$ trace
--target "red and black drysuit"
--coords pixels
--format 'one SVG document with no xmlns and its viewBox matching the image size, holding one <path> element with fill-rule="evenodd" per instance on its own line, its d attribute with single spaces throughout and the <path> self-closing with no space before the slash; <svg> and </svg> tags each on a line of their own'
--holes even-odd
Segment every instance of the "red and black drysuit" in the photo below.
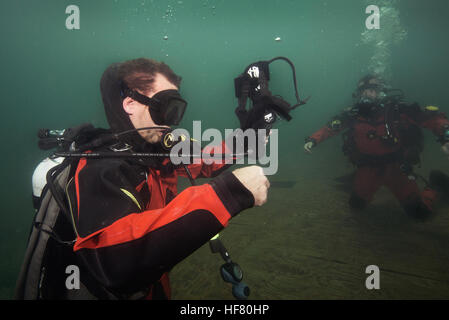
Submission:
<svg viewBox="0 0 449 320">
<path fill-rule="evenodd" d="M 177 195 L 177 184 L 178 176 L 186 176 L 185 168 L 163 167 L 159 169 L 150 168 L 135 161 L 120 159 L 83 159 L 79 161 L 73 180 L 68 186 L 71 202 L 72 214 L 77 234 L 74 251 L 82 262 L 82 266 L 94 280 L 93 286 L 101 286 L 123 298 L 142 291 L 151 298 L 170 298 L 167 272 L 178 263 L 204 244 L 226 226 L 231 218 L 243 210 L 253 206 L 254 200 L 252 195 L 231 172 L 219 173 L 227 167 L 223 164 L 190 164 L 188 167 L 193 177 L 216 177 L 209 182 L 202 185 L 189 187 Z"/>
<path fill-rule="evenodd" d="M 306 142 L 310 141 L 317 144 L 345 130 L 345 144 L 343 149 L 348 157 L 357 167 L 353 184 L 352 193 L 349 204 L 356 209 L 361 209 L 368 204 L 377 190 L 383 185 L 389 188 L 401 204 L 407 213 L 418 218 L 427 217 L 431 210 L 431 205 L 436 196 L 435 192 L 427 187 L 423 192 L 419 191 L 416 181 L 408 178 L 407 168 L 416 163 L 419 158 L 420 146 L 420 127 L 430 129 L 436 136 L 441 137 L 449 122 L 442 112 L 423 110 L 416 104 L 410 105 L 400 103 L 361 113 L 357 107 L 351 108 L 333 119 L 325 126 L 307 138 Z"/>
<path fill-rule="evenodd" d="M 73 222 L 77 235 L 73 250 L 80 261 L 81 281 L 93 295 L 102 299 L 113 298 L 133 298 L 144 296 L 155 299 L 170 297 L 167 272 L 178 263 L 204 244 L 226 226 L 229 220 L 241 211 L 254 205 L 254 197 L 231 172 L 220 172 L 227 168 L 225 164 L 192 164 L 187 166 L 193 177 L 215 177 L 209 182 L 199 186 L 192 186 L 177 195 L 177 176 L 186 176 L 186 171 L 158 158 L 149 158 L 137 160 L 112 158 L 94 159 L 80 159 L 74 177 L 67 185 Z M 158 147 L 148 143 L 139 135 L 123 107 L 121 63 L 114 63 L 106 69 L 100 81 L 100 88 L 106 116 L 112 132 L 121 134 L 120 143 L 124 143 L 135 152 L 158 152 Z M 224 142 L 221 147 L 210 150 L 209 154 L 228 153 Z M 115 147 L 110 149 L 123 150 Z"/>
</svg>

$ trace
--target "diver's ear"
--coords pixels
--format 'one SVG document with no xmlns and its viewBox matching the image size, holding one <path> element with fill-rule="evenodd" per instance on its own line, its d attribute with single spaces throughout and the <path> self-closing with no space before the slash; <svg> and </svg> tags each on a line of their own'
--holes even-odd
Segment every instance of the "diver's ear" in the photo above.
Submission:
<svg viewBox="0 0 449 320">
<path fill-rule="evenodd" d="M 122 105 L 124 110 L 128 115 L 132 115 L 135 111 L 135 108 L 136 106 L 135 102 L 132 98 L 128 97 L 127 97 L 123 100 Z"/>
</svg>

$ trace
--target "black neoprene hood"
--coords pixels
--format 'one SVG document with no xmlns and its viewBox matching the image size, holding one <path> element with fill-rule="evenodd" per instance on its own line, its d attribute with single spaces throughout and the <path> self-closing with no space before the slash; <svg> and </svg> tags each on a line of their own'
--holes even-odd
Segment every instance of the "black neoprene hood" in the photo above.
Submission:
<svg viewBox="0 0 449 320">
<path fill-rule="evenodd" d="M 105 70 L 100 81 L 100 88 L 106 116 L 111 129 L 114 133 L 118 133 L 129 130 L 135 129 L 128 115 L 123 108 L 122 104 L 123 100 L 120 93 L 121 91 L 121 84 L 122 80 L 119 75 L 120 63 L 114 63 Z M 132 146 L 136 149 L 140 149 L 144 145 L 148 143 L 136 132 L 132 132 L 120 138 L 122 141 Z"/>
</svg>

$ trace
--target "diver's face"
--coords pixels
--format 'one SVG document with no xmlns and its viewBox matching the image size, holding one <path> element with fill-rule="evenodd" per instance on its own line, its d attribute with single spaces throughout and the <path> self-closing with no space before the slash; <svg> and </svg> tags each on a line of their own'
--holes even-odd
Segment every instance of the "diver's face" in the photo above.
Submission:
<svg viewBox="0 0 449 320">
<path fill-rule="evenodd" d="M 378 97 L 378 93 L 375 89 L 369 88 L 371 89 L 367 89 L 363 90 L 362 95 L 361 93 L 362 98 L 366 98 L 374 100 Z"/>
<path fill-rule="evenodd" d="M 361 99 L 364 99 L 374 101 L 376 100 L 381 96 L 379 95 L 380 91 L 380 83 L 378 79 L 374 78 L 370 79 L 366 85 L 366 86 L 362 91 L 360 95 Z"/>
<path fill-rule="evenodd" d="M 149 110 L 150 107 L 136 101 L 129 97 L 126 97 L 123 102 L 123 107 L 129 116 L 131 121 L 135 128 L 151 127 L 156 126 L 169 128 L 168 126 L 156 124 L 151 117 Z M 157 73 L 154 80 L 152 90 L 146 93 L 140 92 L 150 98 L 161 91 L 173 89 L 178 90 L 178 87 L 171 83 L 166 77 L 161 74 Z M 148 130 L 142 130 L 137 132 L 148 142 L 154 144 L 160 142 L 161 140 L 163 129 L 152 129 Z"/>
</svg>

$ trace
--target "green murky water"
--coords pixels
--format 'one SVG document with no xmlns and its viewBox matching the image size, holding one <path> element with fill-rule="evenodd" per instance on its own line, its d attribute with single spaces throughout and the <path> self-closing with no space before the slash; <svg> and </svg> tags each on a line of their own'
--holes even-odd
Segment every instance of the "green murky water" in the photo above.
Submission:
<svg viewBox="0 0 449 320">
<path fill-rule="evenodd" d="M 352 170 L 341 152 L 341 138 L 335 138 L 318 147 L 312 156 L 305 155 L 302 149 L 304 138 L 325 124 L 329 118 L 351 103 L 351 94 L 358 79 L 369 70 L 372 56 L 380 59 L 391 75 L 391 84 L 404 90 L 407 100 L 439 106 L 444 111 L 449 112 L 447 90 L 449 45 L 447 40 L 449 1 L 361 1 L 357 0 L 331 1 L 244 0 L 240 1 L 209 0 L 195 1 L 104 0 L 92 1 L 6 1 L 0 2 L 2 125 L 0 129 L 3 148 L 1 164 L 0 297 L 7 300 L 11 297 L 24 251 L 33 211 L 31 203 L 31 176 L 34 168 L 47 153 L 38 150 L 36 133 L 39 128 L 65 128 L 87 121 L 99 126 L 106 126 L 99 90 L 99 80 L 103 71 L 110 63 L 138 57 L 148 57 L 164 61 L 183 77 L 181 93 L 190 103 L 182 125 L 190 129 L 193 120 L 202 120 L 202 126 L 221 129 L 237 127 L 233 80 L 251 62 L 285 55 L 295 63 L 301 94 L 313 96 L 307 105 L 295 111 L 293 121 L 279 123 L 279 172 L 271 180 L 297 182 L 289 188 L 271 188 L 268 205 L 240 214 L 223 233 L 223 239 L 231 253 L 244 269 L 246 281 L 251 285 L 253 298 L 268 299 L 349 298 L 449 298 L 448 273 L 449 208 L 438 207 L 436 219 L 426 224 L 412 224 L 388 192 L 381 193 L 363 217 L 350 217 L 347 205 L 347 194 L 333 187 L 333 179 Z M 172 274 L 174 299 L 231 299 L 230 288 L 221 281 L 218 272 L 220 257 L 210 255 L 206 245 L 174 269 Z M 385 43 L 371 42 L 364 35 L 367 4 L 376 4 L 393 10 L 383 12 L 393 32 L 407 31 L 403 40 L 386 33 Z M 292 101 L 293 95 L 290 70 L 285 63 L 272 63 L 270 90 Z M 427 133 L 421 173 L 425 174 L 435 167 L 449 173 L 449 165 L 431 134 Z M 382 289 L 374 294 L 364 289 L 364 266 L 377 263 L 386 270 Z M 67 30 L 65 8 L 73 3 L 80 8 L 80 30 Z"/>
</svg>

